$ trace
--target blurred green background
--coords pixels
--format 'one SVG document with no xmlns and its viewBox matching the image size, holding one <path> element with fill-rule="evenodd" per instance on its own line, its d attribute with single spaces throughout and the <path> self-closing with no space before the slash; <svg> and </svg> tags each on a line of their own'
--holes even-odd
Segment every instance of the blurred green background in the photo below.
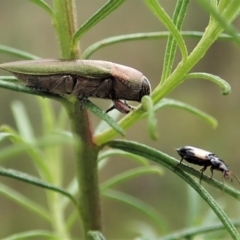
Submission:
<svg viewBox="0 0 240 240">
<path fill-rule="evenodd" d="M 214 152 L 226 161 L 235 174 L 240 177 L 239 157 L 240 153 L 240 133 L 239 129 L 240 117 L 240 107 L 239 59 L 240 49 L 233 43 L 225 41 L 219 41 L 214 44 L 206 55 L 194 70 L 215 74 L 228 81 L 232 87 L 232 93 L 227 96 L 222 96 L 218 87 L 208 81 L 198 80 L 189 80 L 173 91 L 168 97 L 188 103 L 214 116 L 219 121 L 219 126 L 215 129 L 195 116 L 181 110 L 172 108 L 165 108 L 157 113 L 159 141 L 151 141 L 146 128 L 146 120 L 141 120 L 137 124 L 127 131 L 127 139 L 138 141 L 153 147 L 179 159 L 174 148 L 190 145 L 198 147 Z M 7 0 L 2 0 L 0 4 L 0 44 L 23 50 L 43 58 L 60 58 L 58 43 L 49 16 L 41 9 L 29 1 Z M 116 188 L 130 194 L 154 206 L 165 219 L 171 231 L 173 231 L 186 227 L 186 214 L 189 204 L 187 200 L 188 186 L 172 173 L 166 170 L 163 176 L 146 175 L 132 180 Z M 164 27 L 151 13 L 141 0 L 128 0 L 118 9 L 87 33 L 81 40 L 81 47 L 82 51 L 91 44 L 106 37 L 130 33 L 160 31 L 165 31 Z M 143 72 L 151 82 L 153 89 L 157 85 L 161 75 L 166 40 L 142 40 L 117 44 L 101 49 L 92 55 L 90 59 L 99 59 L 115 62 L 133 67 Z M 115 235 L 131 239 L 136 235 L 134 231 L 143 228 L 143 224 L 150 225 L 160 236 L 160 233 L 149 219 L 130 207 L 109 199 L 102 198 L 104 232 L 106 236 L 113 240 Z M 12 233 L 31 229 L 50 228 L 47 224 L 39 219 L 33 214 L 0 195 L 1 214 L 0 219 L 0 238 Z M 12 101 L 21 100 L 26 107 L 37 135 L 41 137 L 41 119 L 36 97 L 6 90 L 0 88 L 0 125 L 7 124 L 15 128 L 15 124 L 11 109 Z M 208 16 L 195 2 L 191 1 L 184 25 L 182 30 L 204 31 L 208 21 Z M 240 218 L 240 213 L 239 203 L 220 191 L 208 186 L 204 182 L 203 184 L 224 208 L 229 216 L 233 218 Z M 103 181 L 116 174 L 137 165 L 125 158 L 113 158 L 100 173 L 100 181 Z M 0 177 L 0 181 L 17 190 L 42 204 L 46 204 L 42 190 L 13 180 Z M 107 1 L 100 0 L 96 1 L 77 0 L 77 5 L 79 26 L 85 21 L 100 7 Z M 28 157 L 22 156 L 14 158 L 2 163 L 2 166 L 12 168 L 36 175 L 35 171 Z M 74 174 L 74 162 L 72 159 L 72 149 L 66 147 L 66 186 Z M 196 213 L 196 221 L 209 220 L 213 216 L 210 209 L 202 200 L 198 198 L 200 211 Z M 171 16 L 176 2 L 176 1 L 160 0 L 161 4 Z M 0 63 L 20 60 L 0 53 Z M 111 102 L 105 100 L 92 100 L 105 110 Z M 186 39 L 189 52 L 197 43 L 198 39 Z M 99 119 L 91 115 L 92 128 L 98 125 Z M 214 178 L 221 180 L 221 173 L 215 171 Z M 53 102 L 57 113 L 60 107 L 57 102 Z M 239 19 L 233 23 L 238 29 L 240 26 Z M 240 187 L 235 180 L 233 184 L 236 188 Z M 6 72 L 0 71 L 0 75 L 6 75 Z M 78 234 L 78 226 L 74 230 Z M 205 172 L 209 176 L 209 169 Z M 51 1 L 47 1 L 51 6 Z"/>
</svg>

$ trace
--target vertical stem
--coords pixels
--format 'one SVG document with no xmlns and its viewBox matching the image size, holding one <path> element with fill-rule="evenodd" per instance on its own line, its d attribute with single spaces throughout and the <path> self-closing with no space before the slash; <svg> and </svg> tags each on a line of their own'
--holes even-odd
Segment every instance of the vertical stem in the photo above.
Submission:
<svg viewBox="0 0 240 240">
<path fill-rule="evenodd" d="M 79 58 L 80 54 L 80 50 L 79 45 L 76 45 L 73 50 L 71 47 L 72 37 L 76 30 L 76 20 L 77 22 L 75 2 L 74 0 L 53 0 L 54 10 L 54 14 L 53 25 L 56 31 L 61 51 L 61 57 L 65 59 L 75 59 Z M 70 51 L 71 48 L 71 53 Z"/>
<path fill-rule="evenodd" d="M 99 195 L 98 178 L 97 157 L 99 149 L 95 144 L 92 139 L 92 133 L 89 126 L 89 121 L 88 116 L 86 110 L 82 111 L 80 108 L 78 100 L 73 103 L 72 102 L 65 105 L 69 115 L 73 134 L 81 139 L 81 143 L 78 142 L 75 146 L 76 162 L 76 171 L 79 189 L 79 210 L 82 220 L 82 224 L 84 239 L 92 239 L 87 235 L 90 230 L 101 230 L 101 225 L 100 202 Z"/>
<path fill-rule="evenodd" d="M 59 238 L 63 239 L 70 240 L 71 238 L 67 228 L 64 213 L 64 209 L 61 203 L 62 199 L 61 195 L 55 192 L 51 191 L 46 191 L 48 202 L 49 207 L 51 214 L 51 221 L 53 230 L 57 234 Z M 46 148 L 42 151 L 44 151 L 45 161 L 43 162 L 48 170 L 50 177 L 46 180 L 57 186 L 61 186 L 63 181 L 63 162 L 61 148 L 60 146 L 51 146 L 51 148 Z M 42 109 L 40 110 L 43 114 L 43 126 L 44 134 L 46 135 L 50 134 L 54 131 L 55 127 L 56 121 L 54 114 L 53 108 L 50 104 L 50 100 L 46 100 L 39 99 L 40 105 Z"/>
<path fill-rule="evenodd" d="M 71 239 L 67 230 L 67 227 L 65 223 L 64 210 L 62 209 L 61 200 L 62 200 L 58 193 L 51 193 L 53 194 L 48 194 L 48 198 L 50 210 L 51 211 L 52 223 L 53 229 L 55 233 L 57 233 L 60 239 L 70 240 Z"/>
<path fill-rule="evenodd" d="M 92 239 L 88 235 L 89 230 L 101 230 L 100 202 L 99 195 L 98 180 L 97 157 L 99 149 L 98 148 L 93 141 L 88 116 L 86 110 L 81 111 L 79 101 L 75 98 L 69 98 L 64 104 L 69 116 L 73 134 L 80 139 L 75 145 L 76 172 L 78 181 L 80 199 L 79 200 L 79 212 L 81 216 L 84 239 Z M 80 52 L 78 44 L 75 45 L 73 49 L 71 48 L 72 38 L 76 30 L 76 21 L 75 4 L 74 0 L 53 0 L 54 8 L 54 17 L 53 22 L 61 48 L 61 57 L 67 59 L 76 59 L 80 57 Z"/>
</svg>

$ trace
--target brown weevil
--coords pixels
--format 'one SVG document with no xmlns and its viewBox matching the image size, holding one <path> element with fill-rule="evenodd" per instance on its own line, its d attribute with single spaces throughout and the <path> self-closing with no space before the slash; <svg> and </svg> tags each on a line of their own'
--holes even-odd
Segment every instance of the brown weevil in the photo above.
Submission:
<svg viewBox="0 0 240 240">
<path fill-rule="evenodd" d="M 210 178 L 212 179 L 214 170 L 220 171 L 222 172 L 222 176 L 223 182 L 224 184 L 224 181 L 230 178 L 231 182 L 232 181 L 232 177 L 230 176 L 234 176 L 240 184 L 240 182 L 236 175 L 233 174 L 229 169 L 229 168 L 222 159 L 221 159 L 215 154 L 211 152 L 205 151 L 205 150 L 190 146 L 184 146 L 186 147 L 179 148 L 176 150 L 181 157 L 180 163 L 178 164 L 181 164 L 183 160 L 185 160 L 190 163 L 201 166 L 203 166 L 200 170 L 201 174 L 200 181 L 201 184 L 203 173 L 209 166 L 210 168 L 211 174 Z"/>
<path fill-rule="evenodd" d="M 24 82 L 27 86 L 43 91 L 61 95 L 68 94 L 76 96 L 80 99 L 82 107 L 89 97 L 111 99 L 113 102 L 113 106 L 107 110 L 107 112 L 115 108 L 121 112 L 126 113 L 130 112 L 133 108 L 126 103 L 127 100 L 140 102 L 143 96 L 150 95 L 151 87 L 149 80 L 139 71 L 130 67 L 110 62 L 97 60 L 65 60 L 43 59 L 41 60 L 32 60 L 13 62 L 0 64 L 0 68 L 10 72 L 17 77 L 20 81 Z"/>
</svg>

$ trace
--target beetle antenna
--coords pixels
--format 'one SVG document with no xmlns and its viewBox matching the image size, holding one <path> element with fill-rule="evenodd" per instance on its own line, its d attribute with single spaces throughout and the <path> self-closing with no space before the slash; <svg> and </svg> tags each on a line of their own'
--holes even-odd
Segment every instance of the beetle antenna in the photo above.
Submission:
<svg viewBox="0 0 240 240">
<path fill-rule="evenodd" d="M 232 172 L 229 173 L 234 176 L 240 185 L 240 181 L 239 178 Z"/>
</svg>

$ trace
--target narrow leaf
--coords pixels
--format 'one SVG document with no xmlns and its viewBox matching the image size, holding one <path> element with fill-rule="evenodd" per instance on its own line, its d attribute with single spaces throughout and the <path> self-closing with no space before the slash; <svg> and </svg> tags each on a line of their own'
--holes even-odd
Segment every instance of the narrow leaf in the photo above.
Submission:
<svg viewBox="0 0 240 240">
<path fill-rule="evenodd" d="M 188 228 L 165 236 L 161 237 L 161 240 L 169 240 L 186 239 L 192 239 L 196 236 L 198 235 L 202 235 L 207 233 L 211 233 L 215 231 L 221 231 L 226 230 L 222 223 L 217 223 L 219 224 L 213 224 L 205 226 L 200 227 Z M 238 221 L 234 221 L 232 222 L 235 227 L 240 227 L 240 222 Z"/>
<path fill-rule="evenodd" d="M 53 15 L 53 11 L 49 5 L 43 0 L 28 0 L 30 1 L 41 7 L 43 9 L 48 13 L 49 13 L 52 18 L 54 14 Z"/>
<path fill-rule="evenodd" d="M 19 80 L 17 80 L 17 78 L 12 76 L 0 76 L 0 80 L 14 82 L 18 82 L 19 84 Z"/>
<path fill-rule="evenodd" d="M 22 139 L 24 139 L 26 142 L 31 143 L 33 142 L 35 138 L 31 124 L 30 119 L 29 121 L 28 115 L 24 106 L 22 102 L 15 100 L 11 105 L 11 107 L 14 117 L 18 130 L 19 133 Z"/>
<path fill-rule="evenodd" d="M 29 231 L 15 234 L 2 239 L 3 240 L 24 240 L 29 238 L 34 239 L 38 238 L 39 237 L 50 240 L 59 240 L 59 237 L 58 237 L 54 234 L 50 232 L 43 230 L 31 230 L 33 231 Z"/>
<path fill-rule="evenodd" d="M 111 127 L 118 133 L 123 136 L 125 135 L 124 130 L 106 113 L 101 109 L 88 100 L 87 101 L 85 105 L 88 110 L 89 110 L 101 119 L 108 123 L 110 127 Z"/>
<path fill-rule="evenodd" d="M 148 121 L 147 120 L 148 126 L 148 130 L 150 135 L 153 140 L 157 140 L 158 139 L 157 130 L 157 120 L 155 116 L 153 103 L 151 98 L 148 96 L 144 96 L 141 101 L 143 108 L 147 113 L 147 117 Z"/>
<path fill-rule="evenodd" d="M 149 166 L 149 162 L 146 159 L 134 154 L 133 154 L 123 151 L 115 149 L 109 149 L 102 152 L 100 153 L 98 157 L 98 162 L 102 161 L 103 160 L 112 156 L 117 155 L 125 157 L 135 161 L 136 162 L 141 165 L 145 166 Z"/>
<path fill-rule="evenodd" d="M 22 59 L 30 60 L 39 59 L 39 57 L 34 55 L 17 49 L 10 47 L 2 45 L 0 45 L 0 52 L 3 53 L 14 56 L 19 57 Z"/>
<path fill-rule="evenodd" d="M 191 226 L 195 225 L 195 223 L 197 224 L 198 217 L 201 213 L 201 207 L 200 200 L 201 200 L 198 196 L 197 192 L 192 188 L 189 186 L 187 186 L 187 203 L 188 207 L 186 215 L 186 226 L 192 227 Z M 210 211 L 214 214 L 211 210 Z"/>
<path fill-rule="evenodd" d="M 185 79 L 196 79 L 196 78 L 208 80 L 216 84 L 221 88 L 222 92 L 223 95 L 227 95 L 230 94 L 231 90 L 231 87 L 228 82 L 227 82 L 223 79 L 218 76 L 212 74 L 200 72 L 195 72 L 197 73 L 190 73 L 185 76 Z"/>
<path fill-rule="evenodd" d="M 227 9 L 226 7 L 223 9 L 220 9 L 213 5 L 211 1 L 207 0 L 196 0 L 203 8 L 213 16 L 215 20 L 228 34 L 232 36 L 233 40 L 240 46 L 240 38 L 237 31 L 230 22 L 234 20 L 234 18 L 236 18 L 239 13 L 240 10 L 239 7 L 240 6 L 239 1 L 235 1 L 235 4 L 233 1 L 229 1 L 229 4 L 227 4 Z M 233 12 L 228 13 L 232 6 L 233 10 Z M 211 20 L 210 23 L 209 27 L 211 27 L 212 24 L 214 24 Z M 222 10 L 222 14 L 220 11 Z"/>
<path fill-rule="evenodd" d="M 28 198 L 12 189 L 5 185 L 1 183 L 0 184 L 0 194 L 1 194 L 10 199 L 16 203 L 20 205 L 34 213 L 46 220 L 50 221 L 51 219 L 48 211 L 41 206 L 34 202 Z"/>
<path fill-rule="evenodd" d="M 0 168 L 0 175 L 6 177 L 12 178 L 17 180 L 31 184 L 39 187 L 57 192 L 67 197 L 76 205 L 77 205 L 75 198 L 69 193 L 67 192 L 63 189 L 48 183 L 38 178 L 32 176 L 28 174 L 18 171 L 10 169 L 8 169 Z"/>
<path fill-rule="evenodd" d="M 128 41 L 145 40 L 161 39 L 165 39 L 171 35 L 168 31 L 162 31 L 160 32 L 153 32 L 137 33 L 115 36 L 103 39 L 94 43 L 91 45 L 83 52 L 82 57 L 83 59 L 87 59 L 95 52 L 100 49 L 114 44 L 126 42 Z M 204 33 L 203 32 L 195 31 L 180 31 L 181 35 L 185 38 L 189 38 L 198 39 L 202 38 L 202 37 Z M 232 36 L 231 36 L 227 34 L 223 33 L 219 35 L 218 40 L 228 40 L 226 41 L 232 40 Z M 240 34 L 237 35 L 240 37 Z"/>
<path fill-rule="evenodd" d="M 75 225 L 78 219 L 79 219 L 79 215 L 78 211 L 74 210 L 68 217 L 66 221 L 66 228 L 69 230 L 73 227 L 74 223 Z"/>
<path fill-rule="evenodd" d="M 79 189 L 78 183 L 76 177 L 74 177 L 66 189 L 66 191 L 72 195 L 73 196 L 75 196 L 77 193 Z M 67 204 L 69 204 L 69 202 L 67 198 L 62 198 L 61 203 L 62 209 L 66 208 Z"/>
<path fill-rule="evenodd" d="M 95 129 L 94 134 L 97 134 L 107 129 L 108 127 L 109 129 L 109 125 L 103 120 L 102 120 Z M 111 110 L 113 111 L 108 112 L 108 114 L 112 119 L 116 121 L 119 117 L 121 113 L 120 112 L 116 110 Z M 112 105 L 111 105 L 107 108 L 109 109 Z"/>
<path fill-rule="evenodd" d="M 77 43 L 83 34 L 90 29 L 107 16 L 121 5 L 126 0 L 108 0 L 108 2 L 104 5 L 91 17 L 80 27 L 74 35 L 73 38 L 72 43 L 72 47 L 73 49 L 76 44 L 77 46 Z"/>
<path fill-rule="evenodd" d="M 180 50 L 182 54 L 183 61 L 186 61 L 188 54 L 188 52 L 184 41 L 180 33 L 174 24 L 171 19 L 165 11 L 157 0 L 145 0 L 146 5 L 150 8 L 152 12 L 156 15 L 161 22 L 170 32 L 174 38 L 177 43 Z"/>
<path fill-rule="evenodd" d="M 4 141 L 4 140 L 9 138 L 11 135 L 10 133 L 1 132 L 0 135 L 0 142 Z"/>
<path fill-rule="evenodd" d="M 18 92 L 26 93 L 29 94 L 39 96 L 48 98 L 60 101 L 61 102 L 65 102 L 66 100 L 62 97 L 58 95 L 41 91 L 35 89 L 29 88 L 20 84 L 17 84 L 12 82 L 8 82 L 4 81 L 5 80 L 0 80 L 0 88 L 2 88 Z M 0 78 L 1 79 L 1 76 Z"/>
<path fill-rule="evenodd" d="M 103 192 L 110 188 L 114 187 L 116 185 L 129 180 L 129 179 L 134 178 L 140 176 L 144 174 L 156 174 L 161 175 L 163 174 L 163 170 L 161 168 L 154 166 L 147 166 L 143 167 L 140 167 L 129 170 L 119 174 L 102 183 L 100 187 L 101 192 Z"/>
<path fill-rule="evenodd" d="M 164 60 L 163 69 L 161 77 L 161 82 L 163 82 L 170 74 L 172 70 L 173 65 L 175 58 L 177 47 L 177 43 L 173 37 L 172 35 L 169 35 L 165 52 Z M 178 31 L 180 31 L 182 27 L 183 23 L 187 10 L 189 4 L 189 0 L 179 0 L 178 2 L 177 0 L 176 6 L 174 11 L 172 20 L 176 27 Z"/>
<path fill-rule="evenodd" d="M 154 106 L 154 110 L 157 111 L 161 108 L 164 107 L 175 107 L 186 110 L 187 111 L 201 118 L 205 121 L 209 123 L 214 127 L 212 128 L 216 128 L 218 124 L 216 119 L 214 118 L 210 115 L 190 105 L 177 100 L 165 98 L 158 103 Z"/>
<path fill-rule="evenodd" d="M 60 135 L 54 134 L 56 135 L 51 135 L 38 139 L 32 143 L 31 144 L 23 142 L 19 142 L 19 144 L 7 147 L 1 150 L 0 155 L 0 161 L 6 160 L 7 158 L 15 156 L 21 153 L 26 153 L 26 151 L 35 149 L 38 147 L 48 147 L 49 145 L 54 146 L 52 145 L 65 144 L 74 144 L 74 139 L 72 138 L 66 138 L 68 137 L 62 138 L 58 136 Z M 8 135 L 11 137 L 12 137 L 12 135 Z"/>
<path fill-rule="evenodd" d="M 0 161 L 6 160 L 8 158 L 15 155 L 19 155 L 17 154 L 23 152 L 28 154 L 33 161 L 42 177 L 47 180 L 47 179 L 51 179 L 51 178 L 48 166 L 47 167 L 47 162 L 44 161 L 41 150 L 35 145 L 34 146 L 35 142 L 30 143 L 26 143 L 25 140 L 20 137 L 16 131 L 7 125 L 1 125 L 0 130 L 1 130 L 9 134 L 8 138 L 14 145 L 7 147 L 5 147 L 0 154 L 0 156 L 2 152 L 3 155 L 0 157 Z"/>
<path fill-rule="evenodd" d="M 54 130 L 56 126 L 56 122 L 57 120 L 55 116 L 54 109 L 53 105 L 51 104 L 50 100 L 40 99 L 39 97 L 38 102 L 38 103 L 40 107 L 40 111 L 41 113 L 43 134 L 48 135 L 46 134 L 51 134 Z"/>
<path fill-rule="evenodd" d="M 166 233 L 167 231 L 167 225 L 163 217 L 160 216 L 160 212 L 159 214 L 156 209 L 144 202 L 136 198 L 125 193 L 114 190 L 110 190 L 104 191 L 103 196 L 122 202 L 130 206 L 135 208 L 144 214 L 152 219 L 158 227 L 159 229 L 162 233 Z"/>
</svg>

